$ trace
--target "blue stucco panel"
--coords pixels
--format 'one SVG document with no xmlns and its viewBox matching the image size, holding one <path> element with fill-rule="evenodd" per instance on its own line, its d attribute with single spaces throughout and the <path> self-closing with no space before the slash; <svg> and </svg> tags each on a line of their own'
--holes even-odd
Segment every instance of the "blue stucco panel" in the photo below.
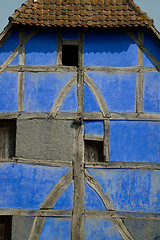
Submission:
<svg viewBox="0 0 160 240">
<path fill-rule="evenodd" d="M 147 212 L 151 212 L 160 213 L 160 171 L 139 170 L 123 169 L 117 169 L 113 170 L 105 169 L 91 169 L 91 168 L 87 170 L 95 179 L 100 185 L 103 191 L 103 194 L 108 196 L 116 210 L 119 211 Z"/>
<path fill-rule="evenodd" d="M 87 66 L 106 66 L 119 67 L 136 66 L 137 64 L 137 52 L 138 52 L 136 43 L 131 39 L 123 32 L 113 31 L 91 30 L 93 31 L 89 31 L 85 32 L 84 39 L 84 65 Z"/>
<path fill-rule="evenodd" d="M 84 133 L 87 134 L 99 135 L 103 135 L 104 133 L 104 122 L 102 121 L 83 121 L 84 127 Z"/>
<path fill-rule="evenodd" d="M 99 195 L 85 182 L 85 199 L 84 204 L 85 210 L 104 210 L 105 212 L 106 208 L 103 203 Z"/>
<path fill-rule="evenodd" d="M 143 100 L 143 108 L 144 112 L 153 112 L 160 113 L 160 73 L 156 72 L 152 72 L 148 73 L 144 73 L 144 83 Z"/>
<path fill-rule="evenodd" d="M 85 218 L 85 235 L 84 239 L 87 240 L 121 240 L 123 239 L 118 231 L 114 225 L 111 219 L 95 218 Z"/>
<path fill-rule="evenodd" d="M 76 112 L 77 110 L 77 85 L 78 84 L 74 85 L 67 95 L 65 97 L 60 107 L 59 111 L 66 112 Z"/>
<path fill-rule="evenodd" d="M 5 163 L 1 163 L 0 166 L 0 208 L 13 208 L 34 209 L 38 209 L 49 193 L 60 179 L 70 168 L 54 167 L 37 166 L 20 164 Z"/>
<path fill-rule="evenodd" d="M 144 33 L 144 46 L 159 62 L 160 60 L 160 46 L 155 40 L 149 33 L 150 32 L 146 31 Z M 144 66 L 149 67 L 154 67 L 154 65 L 149 57 L 145 54 L 144 55 Z"/>
<path fill-rule="evenodd" d="M 53 208 L 53 209 L 58 210 L 72 210 L 73 208 L 74 192 L 74 186 L 73 181 L 69 186 L 62 194 L 58 199 Z"/>
<path fill-rule="evenodd" d="M 47 217 L 41 234 L 39 240 L 70 240 L 71 238 L 72 218 L 61 218 L 51 217 Z"/>
<path fill-rule="evenodd" d="M 15 30 L 14 30 L 11 34 L 10 36 L 0 48 L 0 65 L 4 63 L 13 52 L 19 44 L 19 32 Z M 17 55 L 13 60 L 11 63 L 11 65 L 17 65 L 19 62 L 19 56 Z"/>
<path fill-rule="evenodd" d="M 84 111 L 87 112 L 101 112 L 100 108 L 96 99 L 95 98 L 95 97 L 89 87 L 85 84 L 84 85 Z"/>
<path fill-rule="evenodd" d="M 27 112 L 50 112 L 56 98 L 66 83 L 73 77 L 75 73 L 69 73 L 52 72 L 48 73 L 26 73 L 25 76 L 24 100 L 24 111 Z"/>
<path fill-rule="evenodd" d="M 103 97 L 110 112 L 135 112 L 136 108 L 136 74 L 134 73 L 127 74 L 119 73 L 114 73 L 114 74 L 102 72 L 95 72 L 89 71 L 91 72 L 87 72 L 88 76 L 92 79 L 98 88 L 100 90 Z"/>
<path fill-rule="evenodd" d="M 17 95 L 18 89 L 17 91 L 18 79 L 18 74 L 16 73 L 9 73 L 3 72 L 5 73 L 0 73 L 0 112 L 16 112 L 17 110 Z"/>
<path fill-rule="evenodd" d="M 56 63 L 56 56 L 57 46 L 56 37 L 56 33 L 53 29 L 46 31 L 48 30 L 41 31 L 39 32 L 35 35 L 26 43 L 25 48 L 25 54 L 26 52 L 25 59 L 25 64 L 28 65 L 55 65 Z"/>
<path fill-rule="evenodd" d="M 142 121 L 110 121 L 109 145 L 109 160 L 112 161 L 125 161 L 132 162 L 130 161 L 145 162 L 152 162 L 159 163 L 160 161 L 160 122 Z"/>
</svg>

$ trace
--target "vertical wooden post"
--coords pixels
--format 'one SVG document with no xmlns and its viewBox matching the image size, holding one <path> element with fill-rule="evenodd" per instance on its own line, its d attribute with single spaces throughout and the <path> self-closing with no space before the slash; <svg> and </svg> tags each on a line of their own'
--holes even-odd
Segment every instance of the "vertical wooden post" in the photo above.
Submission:
<svg viewBox="0 0 160 240">
<path fill-rule="evenodd" d="M 56 61 L 57 65 L 62 65 L 62 40 L 61 33 L 59 30 L 57 33 L 57 63 Z"/>
<path fill-rule="evenodd" d="M 109 133 L 110 121 L 108 120 L 104 120 L 104 138 L 103 149 L 104 161 L 107 162 L 109 161 Z"/>
<path fill-rule="evenodd" d="M 138 113 L 142 113 L 143 111 L 143 72 L 138 72 L 137 75 L 136 92 L 136 112 Z M 138 47 L 138 65 L 139 67 L 143 67 L 144 63 L 143 62 L 144 55 L 142 50 Z M 138 38 L 141 43 L 144 44 L 144 35 L 143 31 L 139 31 L 138 34 Z"/>
<path fill-rule="evenodd" d="M 19 72 L 18 75 L 18 112 L 22 112 L 23 111 L 24 95 L 24 87 L 25 73 L 23 72 Z M 25 49 L 24 45 L 21 49 L 20 47 L 19 54 L 19 65 L 24 65 L 25 63 Z M 20 45 L 23 44 L 25 37 L 25 33 L 23 29 L 20 29 L 19 36 L 19 41 Z"/>
<path fill-rule="evenodd" d="M 84 87 L 83 80 L 84 76 L 83 61 L 83 50 L 84 38 L 83 33 L 79 32 L 79 59 L 77 85 L 77 111 L 79 118 L 77 122 L 75 125 L 74 146 L 73 154 L 74 154 L 73 164 L 73 168 L 74 190 L 74 205 L 73 209 L 72 228 L 72 240 L 83 240 L 84 238 L 84 184 L 84 126 L 82 123 L 84 107 Z"/>
</svg>

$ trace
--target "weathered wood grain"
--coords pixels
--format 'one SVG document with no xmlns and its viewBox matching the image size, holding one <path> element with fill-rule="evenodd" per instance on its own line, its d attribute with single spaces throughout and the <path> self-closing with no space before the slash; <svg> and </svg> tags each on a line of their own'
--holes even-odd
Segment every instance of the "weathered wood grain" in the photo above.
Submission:
<svg viewBox="0 0 160 240">
<path fill-rule="evenodd" d="M 104 120 L 104 134 L 103 149 L 104 160 L 105 162 L 109 161 L 109 135 L 110 121 L 108 120 Z"/>
<path fill-rule="evenodd" d="M 95 97 L 101 110 L 104 117 L 109 116 L 110 116 L 110 114 L 107 107 L 104 99 L 100 91 L 89 76 L 85 73 L 84 74 L 84 81 L 88 86 L 91 90 Z"/>
<path fill-rule="evenodd" d="M 58 96 L 55 101 L 50 113 L 49 117 L 52 118 L 50 117 L 54 118 L 56 116 L 59 109 L 63 101 L 63 100 L 67 94 L 76 83 L 77 79 L 77 75 L 76 75 L 70 80 L 69 80 L 60 92 Z"/>
<path fill-rule="evenodd" d="M 10 65 L 6 67 L 5 70 L 6 71 L 11 72 L 9 71 L 22 72 L 75 72 L 77 71 L 77 67 L 75 66 L 69 66 L 53 65 Z M 1 65 L 0 67 L 1 69 Z"/>
<path fill-rule="evenodd" d="M 84 139 L 86 140 L 99 141 L 103 141 L 103 135 L 95 135 L 85 134 Z"/>
<path fill-rule="evenodd" d="M 83 138 L 84 134 L 84 125 L 75 124 L 75 129 L 74 137 L 73 158 L 74 156 L 73 163 L 73 169 L 74 189 L 74 204 L 73 208 L 72 227 L 72 239 L 75 240 L 83 240 L 84 238 L 84 191 L 85 193 L 84 186 L 84 142 Z"/>
<path fill-rule="evenodd" d="M 58 31 L 57 34 L 57 62 L 56 60 L 57 65 L 62 65 L 62 44 L 61 31 Z"/>
<path fill-rule="evenodd" d="M 154 72 L 158 70 L 154 67 L 145 67 L 143 66 L 139 67 L 141 66 L 131 67 L 103 67 L 105 66 L 101 67 L 95 67 L 91 66 L 87 66 L 83 68 L 85 69 L 83 70 L 88 71 L 101 71 L 111 73 L 116 73 L 114 72 L 121 73 L 134 73 L 142 71 L 143 72 L 150 72 L 154 71 Z"/>
</svg>

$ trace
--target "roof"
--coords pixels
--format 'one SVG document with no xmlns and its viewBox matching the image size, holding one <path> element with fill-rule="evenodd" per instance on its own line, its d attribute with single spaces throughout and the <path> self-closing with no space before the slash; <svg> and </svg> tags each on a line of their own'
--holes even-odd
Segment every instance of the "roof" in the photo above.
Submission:
<svg viewBox="0 0 160 240">
<path fill-rule="evenodd" d="M 22 5 L 19 9 L 15 10 L 15 12 L 9 19 L 10 23 L 36 26 L 61 27 L 119 27 L 149 27 L 153 26 L 153 20 L 147 16 L 147 14 L 140 10 L 140 8 L 131 0 L 29 0 L 22 4 Z"/>
</svg>

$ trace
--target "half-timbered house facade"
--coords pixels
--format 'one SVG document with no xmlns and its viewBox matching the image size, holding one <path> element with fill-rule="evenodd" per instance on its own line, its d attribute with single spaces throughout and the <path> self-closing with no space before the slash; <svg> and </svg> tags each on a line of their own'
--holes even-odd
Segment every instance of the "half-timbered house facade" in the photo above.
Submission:
<svg viewBox="0 0 160 240">
<path fill-rule="evenodd" d="M 27 0 L 9 19 L 9 23 L 0 36 L 0 239 L 25 240 L 62 240 L 66 239 L 79 240 L 87 239 L 128 240 L 160 240 L 160 35 L 154 26 L 153 21 L 131 0 Z"/>
</svg>

